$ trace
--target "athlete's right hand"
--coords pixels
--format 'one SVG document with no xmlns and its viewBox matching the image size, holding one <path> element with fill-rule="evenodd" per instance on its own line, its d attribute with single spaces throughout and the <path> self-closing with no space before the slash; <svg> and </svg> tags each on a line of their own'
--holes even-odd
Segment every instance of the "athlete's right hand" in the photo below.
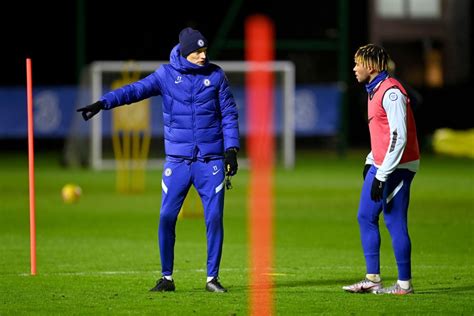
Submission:
<svg viewBox="0 0 474 316">
<path fill-rule="evenodd" d="M 365 180 L 367 173 L 372 165 L 368 164 L 365 164 L 364 166 L 363 175 L 363 179 Z"/>
<path fill-rule="evenodd" d="M 104 105 L 102 101 L 98 101 L 90 105 L 77 109 L 77 112 L 81 112 L 82 115 L 84 120 L 86 121 L 88 120 L 98 113 L 104 108 L 103 105 Z"/>
</svg>

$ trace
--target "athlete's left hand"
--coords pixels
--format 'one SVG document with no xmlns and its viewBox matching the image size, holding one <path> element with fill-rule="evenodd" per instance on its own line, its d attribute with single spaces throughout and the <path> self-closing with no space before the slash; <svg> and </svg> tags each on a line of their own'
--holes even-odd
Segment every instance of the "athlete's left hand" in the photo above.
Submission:
<svg viewBox="0 0 474 316">
<path fill-rule="evenodd" d="M 380 201 L 383 197 L 383 193 L 385 184 L 385 182 L 378 180 L 375 176 L 374 178 L 371 189 L 371 199 L 376 202 Z"/>
<path fill-rule="evenodd" d="M 238 169 L 237 156 L 237 151 L 239 151 L 235 148 L 230 148 L 226 150 L 225 155 L 224 163 L 225 167 L 225 171 L 227 176 L 232 176 L 236 174 Z"/>
</svg>

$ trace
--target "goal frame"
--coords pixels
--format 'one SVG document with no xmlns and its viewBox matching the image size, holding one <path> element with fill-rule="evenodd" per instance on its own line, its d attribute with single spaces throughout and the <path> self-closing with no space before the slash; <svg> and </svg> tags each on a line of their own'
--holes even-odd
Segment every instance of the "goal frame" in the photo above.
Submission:
<svg viewBox="0 0 474 316">
<path fill-rule="evenodd" d="M 283 113 L 282 146 L 281 145 L 283 165 L 285 169 L 292 169 L 295 164 L 295 69 L 293 62 L 287 61 L 255 62 L 237 61 L 213 61 L 213 63 L 220 66 L 226 73 L 229 72 L 243 73 L 253 71 L 271 71 L 283 73 L 282 85 L 283 107 Z M 139 71 L 152 73 L 163 64 L 170 63 L 167 61 L 133 61 L 132 67 L 129 61 L 96 61 L 90 64 L 91 102 L 99 99 L 105 93 L 102 89 L 102 78 L 104 73 L 109 72 L 119 72 L 124 69 L 133 70 L 133 66 Z M 90 139 L 90 163 L 93 169 L 98 170 L 104 170 L 115 169 L 116 163 L 114 159 L 104 159 L 102 149 L 102 117 L 99 113 L 92 121 Z M 153 158 L 147 160 L 147 169 L 161 169 L 164 161 L 164 158 Z M 241 161 L 243 166 L 249 165 L 245 159 Z"/>
</svg>

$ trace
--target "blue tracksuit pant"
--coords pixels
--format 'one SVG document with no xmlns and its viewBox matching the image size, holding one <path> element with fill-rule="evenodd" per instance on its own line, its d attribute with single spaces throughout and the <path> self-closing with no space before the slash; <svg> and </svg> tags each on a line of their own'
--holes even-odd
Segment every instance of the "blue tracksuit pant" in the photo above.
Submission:
<svg viewBox="0 0 474 316">
<path fill-rule="evenodd" d="M 225 177 L 223 160 L 219 159 L 206 161 L 192 161 L 179 159 L 167 158 L 164 166 L 162 178 L 162 201 L 158 234 L 160 252 L 162 268 L 162 272 L 163 276 L 172 275 L 173 271 L 174 257 L 174 248 L 176 236 L 175 229 L 178 215 L 189 189 L 191 185 L 194 185 L 201 198 L 203 204 L 207 238 L 207 276 L 218 277 L 223 243 L 223 218 L 224 196 L 225 189 L 224 182 Z"/>
<path fill-rule="evenodd" d="M 376 166 L 372 166 L 366 176 L 362 189 L 358 214 L 358 220 L 362 245 L 366 262 L 367 274 L 380 274 L 380 247 L 381 243 L 379 227 L 379 216 L 383 209 L 385 224 L 390 234 L 393 248 L 398 268 L 398 280 L 411 280 L 411 243 L 408 231 L 407 222 L 407 214 L 410 196 L 410 187 L 415 173 L 405 169 L 397 169 L 391 174 L 386 183 L 383 194 L 383 201 L 375 202 L 372 200 L 370 195 L 372 183 L 377 170 Z"/>
</svg>

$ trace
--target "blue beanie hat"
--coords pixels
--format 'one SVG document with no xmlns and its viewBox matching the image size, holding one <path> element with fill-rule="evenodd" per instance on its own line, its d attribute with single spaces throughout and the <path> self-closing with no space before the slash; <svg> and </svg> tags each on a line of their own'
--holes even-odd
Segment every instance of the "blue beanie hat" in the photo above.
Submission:
<svg viewBox="0 0 474 316">
<path fill-rule="evenodd" d="M 184 57 L 186 57 L 191 53 L 197 50 L 208 46 L 207 40 L 199 31 L 194 29 L 190 27 L 187 27 L 182 30 L 179 35 L 179 40 L 181 55 Z"/>
</svg>

